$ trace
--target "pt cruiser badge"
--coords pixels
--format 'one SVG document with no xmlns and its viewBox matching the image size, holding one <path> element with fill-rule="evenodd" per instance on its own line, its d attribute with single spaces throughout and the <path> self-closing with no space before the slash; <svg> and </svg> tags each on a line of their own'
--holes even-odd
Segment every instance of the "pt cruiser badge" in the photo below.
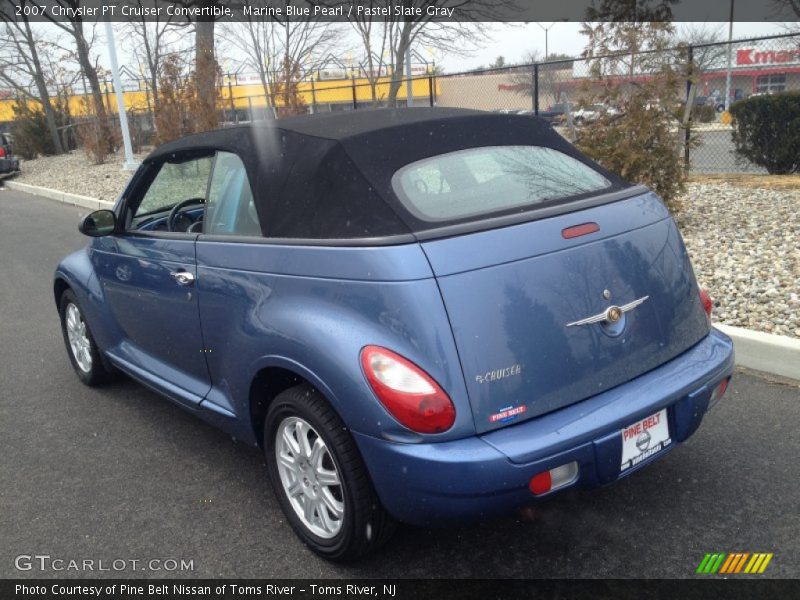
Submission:
<svg viewBox="0 0 800 600">
<path fill-rule="evenodd" d="M 645 296 L 622 306 L 611 306 L 601 313 L 583 319 L 565 324 L 568 327 L 598 323 L 604 321 L 610 324 L 619 322 L 623 314 L 637 307 L 649 299 L 649 296 Z"/>
<path fill-rule="evenodd" d="M 515 375 L 519 375 L 521 372 L 521 364 L 516 364 L 506 368 L 490 371 L 480 375 L 476 375 L 475 379 L 478 384 L 488 383 L 494 381 Z"/>
</svg>

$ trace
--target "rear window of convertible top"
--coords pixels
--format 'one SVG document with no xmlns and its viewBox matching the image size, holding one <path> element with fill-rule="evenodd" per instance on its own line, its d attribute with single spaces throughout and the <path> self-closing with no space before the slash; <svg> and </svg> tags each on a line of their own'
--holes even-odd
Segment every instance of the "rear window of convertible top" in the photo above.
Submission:
<svg viewBox="0 0 800 600">
<path fill-rule="evenodd" d="M 456 151 L 420 160 L 401 168 L 393 178 L 393 186 L 408 210 L 418 218 L 427 221 L 443 221 L 483 215 L 518 208 L 522 209 L 544 203 L 604 190 L 610 186 L 611 182 L 587 165 L 557 150 L 536 146 L 489 146 Z"/>
</svg>

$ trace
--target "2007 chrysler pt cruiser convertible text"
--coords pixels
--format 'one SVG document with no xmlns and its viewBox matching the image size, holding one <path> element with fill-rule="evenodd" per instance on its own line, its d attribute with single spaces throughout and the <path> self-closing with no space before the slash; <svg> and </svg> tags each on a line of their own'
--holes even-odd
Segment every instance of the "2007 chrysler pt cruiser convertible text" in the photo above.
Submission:
<svg viewBox="0 0 800 600">
<path fill-rule="evenodd" d="M 431 525 L 506 511 L 568 487 L 609 484 L 665 454 L 696 431 L 706 411 L 724 394 L 733 369 L 732 341 L 710 326 L 711 299 L 698 287 L 679 232 L 661 200 L 646 188 L 629 185 L 576 151 L 546 124 L 536 118 L 460 110 L 416 108 L 296 117 L 199 134 L 160 146 L 145 160 L 111 211 L 101 209 L 84 218 L 79 229 L 93 239 L 87 248 L 67 257 L 56 269 L 54 290 L 70 360 L 81 381 L 94 386 L 120 370 L 241 440 L 263 447 L 272 484 L 293 529 L 311 549 L 328 558 L 349 559 L 374 549 L 389 536 L 397 521 Z"/>
</svg>

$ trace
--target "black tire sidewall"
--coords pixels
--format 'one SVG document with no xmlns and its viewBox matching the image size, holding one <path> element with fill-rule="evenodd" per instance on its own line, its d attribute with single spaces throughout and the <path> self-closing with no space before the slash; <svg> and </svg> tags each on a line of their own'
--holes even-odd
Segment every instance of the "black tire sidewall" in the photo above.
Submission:
<svg viewBox="0 0 800 600">
<path fill-rule="evenodd" d="M 354 544 L 354 535 L 363 528 L 360 523 L 365 515 L 358 515 L 358 505 L 363 503 L 364 499 L 355 497 L 353 481 L 361 474 L 353 473 L 341 455 L 344 450 L 340 447 L 344 437 L 333 435 L 319 413 L 318 407 L 304 401 L 304 394 L 319 395 L 313 388 L 293 388 L 281 394 L 276 398 L 269 410 L 265 421 L 264 447 L 270 479 L 277 498 L 292 527 L 301 539 L 317 553 L 334 560 L 343 558 Z M 344 518 L 341 529 L 337 535 L 329 539 L 322 538 L 307 529 L 295 512 L 285 492 L 279 475 L 275 453 L 275 435 L 278 427 L 285 418 L 293 416 L 300 417 L 307 421 L 324 440 L 338 471 L 341 480 L 344 500 Z M 333 413 L 338 426 L 348 439 L 345 443 L 353 444 L 340 419 Z"/>
<path fill-rule="evenodd" d="M 101 383 L 105 380 L 107 374 L 103 366 L 102 359 L 99 351 L 86 318 L 84 310 L 71 290 L 65 290 L 62 295 L 59 304 L 59 312 L 61 324 L 62 334 L 69 359 L 72 366 L 79 379 L 85 384 L 91 386 L 97 385 Z M 71 348 L 69 341 L 66 324 L 66 309 L 69 304 L 74 304 L 79 310 L 86 328 L 86 332 L 90 345 L 90 350 L 92 361 L 92 366 L 89 372 L 83 371 L 78 365 Z"/>
</svg>

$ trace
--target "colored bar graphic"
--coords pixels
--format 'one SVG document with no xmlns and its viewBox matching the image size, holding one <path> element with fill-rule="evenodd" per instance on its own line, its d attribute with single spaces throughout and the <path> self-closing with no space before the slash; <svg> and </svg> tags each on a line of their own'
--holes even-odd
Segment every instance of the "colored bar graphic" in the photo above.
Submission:
<svg viewBox="0 0 800 600">
<path fill-rule="evenodd" d="M 716 563 L 713 567 L 711 573 L 716 573 L 722 564 L 724 559 L 725 559 L 726 555 L 725 553 L 721 553 L 718 558 Z"/>
<path fill-rule="evenodd" d="M 768 564 L 771 560 L 773 556 L 773 553 L 768 553 L 765 557 L 762 563 L 758 572 L 759 574 L 764 572 Z"/>
<path fill-rule="evenodd" d="M 755 553 L 740 552 L 731 554 L 721 553 L 706 553 L 696 571 L 699 574 L 736 574 L 740 573 L 749 574 L 760 574 L 764 572 L 768 564 L 775 554 L 770 553 Z"/>
<path fill-rule="evenodd" d="M 749 555 L 749 553 L 744 553 L 741 559 L 736 566 L 735 571 L 732 570 L 732 572 L 739 573 L 744 565 Z"/>
<path fill-rule="evenodd" d="M 708 553 L 706 553 L 703 559 L 697 569 L 696 573 L 705 573 L 705 569 L 712 555 Z"/>
<path fill-rule="evenodd" d="M 720 570 L 720 573 L 727 573 L 732 567 L 736 562 L 738 557 L 737 554 L 729 554 L 722 567 Z"/>
<path fill-rule="evenodd" d="M 734 570 L 739 563 L 741 557 L 741 553 L 733 553 L 729 554 L 727 559 L 719 571 L 720 574 L 730 573 Z"/>
<path fill-rule="evenodd" d="M 761 559 L 761 554 L 755 553 L 745 569 L 744 573 L 752 573 Z"/>
<path fill-rule="evenodd" d="M 711 554 L 702 571 L 697 571 L 707 574 L 712 574 L 717 573 L 723 562 L 726 556 L 726 553 L 715 553 Z"/>
</svg>

